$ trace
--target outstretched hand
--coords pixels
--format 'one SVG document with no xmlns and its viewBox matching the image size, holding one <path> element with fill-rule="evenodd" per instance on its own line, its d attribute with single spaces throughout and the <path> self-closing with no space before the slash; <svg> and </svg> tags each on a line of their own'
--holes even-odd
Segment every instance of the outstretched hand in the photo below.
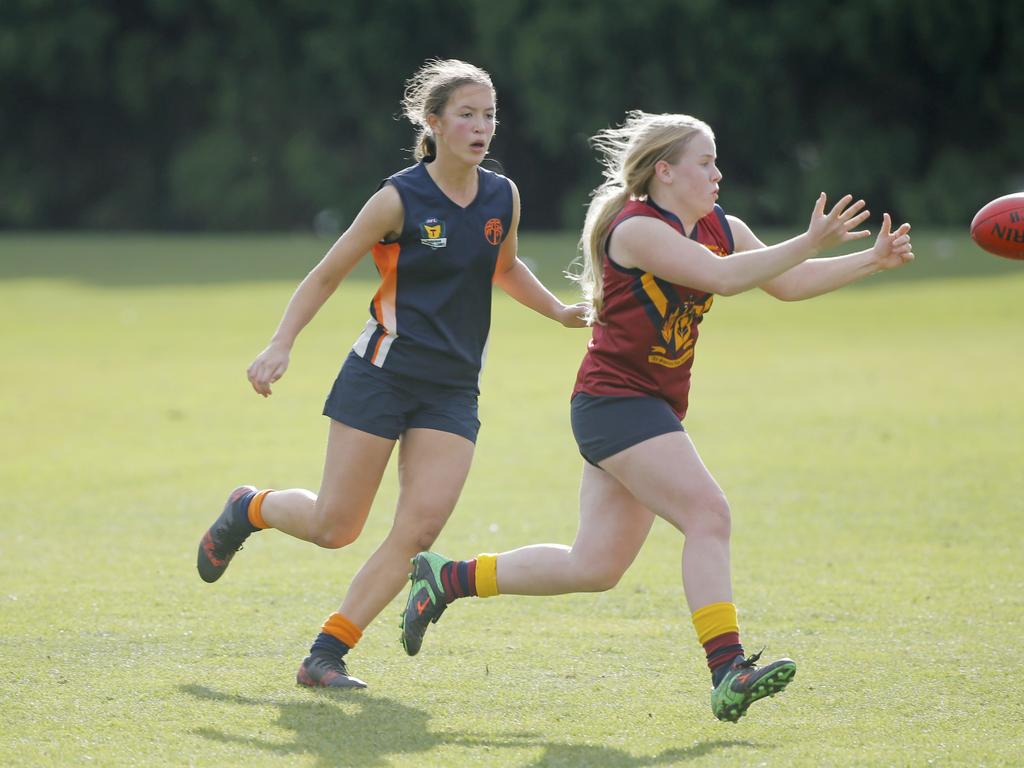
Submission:
<svg viewBox="0 0 1024 768">
<path fill-rule="evenodd" d="M 272 343 L 257 356 L 247 369 L 247 376 L 254 390 L 264 397 L 268 397 L 272 392 L 270 385 L 280 379 L 288 368 L 290 354 L 288 348 L 283 348 Z"/>
<path fill-rule="evenodd" d="M 909 234 L 911 227 L 910 223 L 904 223 L 893 232 L 891 228 L 891 219 L 889 213 L 884 213 L 882 225 L 873 248 L 875 263 L 878 271 L 889 270 L 903 265 L 914 259 L 910 235 Z"/>
<path fill-rule="evenodd" d="M 864 200 L 853 201 L 852 195 L 844 195 L 826 215 L 825 211 L 826 196 L 823 191 L 815 203 L 807 233 L 815 247 L 820 250 L 826 250 L 846 242 L 862 238 L 871 234 L 868 230 L 853 231 L 855 227 L 865 221 L 870 215 Z"/>
</svg>

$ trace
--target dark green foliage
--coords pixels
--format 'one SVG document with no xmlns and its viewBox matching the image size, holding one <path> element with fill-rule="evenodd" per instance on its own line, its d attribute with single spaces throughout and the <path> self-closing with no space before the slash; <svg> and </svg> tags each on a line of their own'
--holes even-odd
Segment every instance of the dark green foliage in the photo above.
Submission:
<svg viewBox="0 0 1024 768">
<path fill-rule="evenodd" d="M 0 8 L 0 228 L 44 228 L 309 229 L 318 211 L 331 211 L 339 227 L 348 223 L 383 176 L 407 164 L 414 131 L 398 117 L 403 81 L 429 56 L 466 58 L 490 70 L 498 88 L 500 125 L 492 152 L 523 191 L 525 228 L 579 227 L 588 192 L 600 178 L 586 138 L 633 108 L 694 113 L 714 126 L 724 175 L 723 204 L 751 222 L 785 225 L 804 220 L 816 192 L 863 194 L 873 207 L 922 224 L 963 225 L 982 203 L 1024 186 L 1024 112 L 1018 105 L 1024 86 L 1024 5 L 990 0 L 870 0 L 852 5 L 810 0 L 798 3 L 571 0 L 445 0 L 308 0 L 288 4 L 263 0 L 94 0 L 6 0 Z"/>
</svg>

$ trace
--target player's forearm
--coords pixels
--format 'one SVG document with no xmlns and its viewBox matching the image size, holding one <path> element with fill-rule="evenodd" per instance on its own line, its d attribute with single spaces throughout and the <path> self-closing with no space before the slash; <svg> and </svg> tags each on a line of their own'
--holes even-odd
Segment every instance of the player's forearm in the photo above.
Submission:
<svg viewBox="0 0 1024 768">
<path fill-rule="evenodd" d="M 283 317 L 271 340 L 271 344 L 281 345 L 290 348 L 301 331 L 312 319 L 336 288 L 339 281 L 330 279 L 314 269 L 300 284 L 290 300 Z"/>
<path fill-rule="evenodd" d="M 868 250 L 837 257 L 809 260 L 798 265 L 777 278 L 764 288 L 774 296 L 785 301 L 797 301 L 811 298 L 833 291 L 872 274 L 876 271 L 872 251 Z"/>
<path fill-rule="evenodd" d="M 564 306 L 562 302 L 543 285 L 522 261 L 517 258 L 510 269 L 496 274 L 494 282 L 507 294 L 521 304 L 551 319 L 559 319 L 559 312 Z"/>
<path fill-rule="evenodd" d="M 734 295 L 751 289 L 783 273 L 791 270 L 805 260 L 815 256 L 818 251 L 808 235 L 803 234 L 776 245 L 736 253 L 717 260 L 717 273 L 713 292 L 723 295 Z"/>
</svg>

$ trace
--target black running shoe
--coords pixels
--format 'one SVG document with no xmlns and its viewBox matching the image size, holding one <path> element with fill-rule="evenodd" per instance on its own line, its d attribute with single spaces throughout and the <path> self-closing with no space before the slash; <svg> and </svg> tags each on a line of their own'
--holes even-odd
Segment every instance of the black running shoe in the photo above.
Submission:
<svg viewBox="0 0 1024 768">
<path fill-rule="evenodd" d="M 240 486 L 231 492 L 221 514 L 203 536 L 198 548 L 197 561 L 197 568 L 202 579 L 209 583 L 215 582 L 223 574 L 232 558 L 252 532 L 245 511 L 236 509 L 236 502 L 244 495 L 258 490 L 252 486 Z"/>
<path fill-rule="evenodd" d="M 359 689 L 368 687 L 365 682 L 349 675 L 344 659 L 329 654 L 317 653 L 309 656 L 303 661 L 298 670 L 296 680 L 299 685 L 310 687 L 351 688 Z"/>
<path fill-rule="evenodd" d="M 451 561 L 440 555 L 430 552 L 421 552 L 411 560 L 412 570 L 409 577 L 411 586 L 401 624 L 401 642 L 407 654 L 413 656 L 419 652 L 423 638 L 429 624 L 437 622 L 447 605 L 444 591 L 440 583 L 441 568 Z"/>
<path fill-rule="evenodd" d="M 760 652 L 745 659 L 741 656 L 737 656 L 727 673 L 713 690 L 711 696 L 711 708 L 717 718 L 724 721 L 737 722 L 745 713 L 750 704 L 767 696 L 773 696 L 784 689 L 796 674 L 796 663 L 786 657 L 759 668 L 754 664 L 761 656 Z"/>
</svg>

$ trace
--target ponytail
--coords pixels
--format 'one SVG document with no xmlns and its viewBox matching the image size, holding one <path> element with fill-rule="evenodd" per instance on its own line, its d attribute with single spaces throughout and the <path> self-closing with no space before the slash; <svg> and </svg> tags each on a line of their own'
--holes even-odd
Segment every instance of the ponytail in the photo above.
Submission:
<svg viewBox="0 0 1024 768">
<path fill-rule="evenodd" d="M 595 190 L 588 208 L 579 244 L 580 255 L 577 260 L 580 270 L 567 276 L 579 285 L 584 300 L 590 304 L 586 317 L 588 324 L 600 323 L 600 315 L 603 308 L 604 290 L 603 278 L 605 249 L 610 228 L 616 216 L 632 195 L 622 184 L 607 182 Z"/>
</svg>

